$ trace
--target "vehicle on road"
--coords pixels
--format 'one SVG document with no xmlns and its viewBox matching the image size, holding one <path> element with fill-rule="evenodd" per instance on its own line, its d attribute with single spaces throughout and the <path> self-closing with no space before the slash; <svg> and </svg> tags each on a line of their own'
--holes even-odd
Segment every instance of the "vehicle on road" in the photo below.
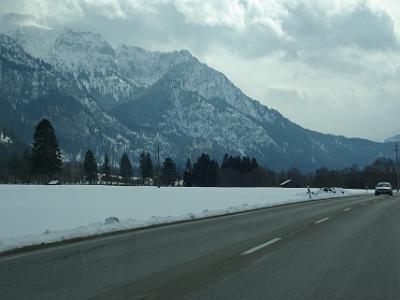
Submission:
<svg viewBox="0 0 400 300">
<path fill-rule="evenodd" d="M 375 195 L 387 194 L 388 195 L 393 196 L 393 192 L 392 185 L 388 182 L 379 182 L 376 186 L 375 191 Z"/>
</svg>

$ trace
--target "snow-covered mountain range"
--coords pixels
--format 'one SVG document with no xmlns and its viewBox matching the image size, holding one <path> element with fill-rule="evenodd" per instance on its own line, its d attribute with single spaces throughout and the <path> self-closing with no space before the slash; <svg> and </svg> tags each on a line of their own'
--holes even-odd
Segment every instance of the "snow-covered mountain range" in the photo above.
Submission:
<svg viewBox="0 0 400 300">
<path fill-rule="evenodd" d="M 392 149 L 392 145 L 360 139 L 349 139 L 341 136 L 327 135 L 305 129 L 291 122 L 275 110 L 271 109 L 248 97 L 223 74 L 202 63 L 186 50 L 165 53 L 147 51 L 141 48 L 125 45 L 114 48 L 98 34 L 86 30 L 66 28 L 56 30 L 34 26 L 23 26 L 17 25 L 0 34 L 0 125 L 11 129 L 24 143 L 30 143 L 34 127 L 41 118 L 46 117 L 53 123 L 63 151 L 68 158 L 80 157 L 89 147 L 98 154 L 109 153 L 117 160 L 125 150 L 137 160 L 138 153 L 145 149 L 153 153 L 159 143 L 162 157 L 171 156 L 180 164 L 189 157 L 194 158 L 204 151 L 219 159 L 226 153 L 254 156 L 264 165 L 277 169 L 296 167 L 307 170 L 325 166 L 334 168 L 347 166 L 356 163 L 362 165 L 369 163 L 378 156 L 387 156 Z"/>
</svg>

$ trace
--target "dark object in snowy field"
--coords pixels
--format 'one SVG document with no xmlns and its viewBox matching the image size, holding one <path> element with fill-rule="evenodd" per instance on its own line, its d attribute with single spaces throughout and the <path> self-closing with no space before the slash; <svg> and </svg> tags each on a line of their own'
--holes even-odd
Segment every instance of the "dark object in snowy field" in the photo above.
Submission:
<svg viewBox="0 0 400 300">
<path fill-rule="evenodd" d="M 106 225 L 115 224 L 119 223 L 119 219 L 116 217 L 110 217 L 105 219 L 105 223 Z"/>
</svg>

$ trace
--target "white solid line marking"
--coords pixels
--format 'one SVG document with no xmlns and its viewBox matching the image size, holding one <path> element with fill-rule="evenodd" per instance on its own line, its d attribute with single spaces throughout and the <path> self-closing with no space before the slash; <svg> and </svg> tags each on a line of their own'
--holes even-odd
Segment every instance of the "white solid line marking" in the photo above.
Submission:
<svg viewBox="0 0 400 300">
<path fill-rule="evenodd" d="M 251 254 L 255 252 L 273 244 L 283 239 L 279 237 L 280 238 L 275 238 L 267 242 L 250 249 L 241 253 L 240 255 L 242 256 L 246 256 Z"/>
<path fill-rule="evenodd" d="M 350 206 L 349 208 L 345 208 L 344 211 L 347 212 L 351 210 L 352 208 Z"/>
<path fill-rule="evenodd" d="M 319 220 L 315 221 L 315 224 L 319 224 L 325 222 L 329 220 L 329 217 L 324 217 L 326 218 L 323 218 Z"/>
</svg>

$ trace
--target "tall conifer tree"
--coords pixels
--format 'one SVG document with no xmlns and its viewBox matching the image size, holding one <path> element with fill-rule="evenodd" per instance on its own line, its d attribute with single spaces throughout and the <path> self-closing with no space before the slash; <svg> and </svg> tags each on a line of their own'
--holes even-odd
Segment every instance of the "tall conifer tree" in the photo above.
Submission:
<svg viewBox="0 0 400 300">
<path fill-rule="evenodd" d="M 104 175 L 104 179 L 106 182 L 107 185 L 110 182 L 111 178 L 111 168 L 109 163 L 109 159 L 107 154 L 105 154 L 104 157 L 103 164 L 101 170 L 101 171 Z"/>
<path fill-rule="evenodd" d="M 86 180 L 87 182 L 88 180 L 89 184 L 93 184 L 97 181 L 98 171 L 96 160 L 92 151 L 90 150 L 89 149 L 86 153 L 83 168 L 84 166 L 84 172 Z"/>
<path fill-rule="evenodd" d="M 44 178 L 48 180 L 57 173 L 61 171 L 62 162 L 60 149 L 59 148 L 57 138 L 55 134 L 54 130 L 49 120 L 43 118 L 38 124 L 35 129 L 34 137 L 34 141 L 32 151 L 32 165 L 31 170 L 32 174 L 41 176 L 42 183 Z"/>
<path fill-rule="evenodd" d="M 164 162 L 161 170 L 162 174 L 162 183 L 165 185 L 169 185 L 173 186 L 177 178 L 176 167 L 175 163 L 174 162 L 171 158 L 166 158 Z"/>
<path fill-rule="evenodd" d="M 124 153 L 121 159 L 120 166 L 120 175 L 123 179 L 126 185 L 128 183 L 133 174 L 133 171 L 131 162 L 129 159 L 127 154 L 125 153 Z"/>
<path fill-rule="evenodd" d="M 187 159 L 186 165 L 185 168 L 183 175 L 183 182 L 185 187 L 191 187 L 193 184 L 193 170 L 192 165 L 190 159 Z"/>
<path fill-rule="evenodd" d="M 143 152 L 140 154 L 139 163 L 139 167 L 142 179 L 142 184 L 145 184 L 146 180 L 153 177 L 154 170 L 153 168 L 153 164 L 150 153 L 147 153 Z"/>
<path fill-rule="evenodd" d="M 211 187 L 216 186 L 219 172 L 219 168 L 218 164 L 215 160 L 211 160 L 207 154 L 203 153 L 198 159 L 196 163 L 193 166 L 193 183 L 197 186 Z"/>
</svg>

